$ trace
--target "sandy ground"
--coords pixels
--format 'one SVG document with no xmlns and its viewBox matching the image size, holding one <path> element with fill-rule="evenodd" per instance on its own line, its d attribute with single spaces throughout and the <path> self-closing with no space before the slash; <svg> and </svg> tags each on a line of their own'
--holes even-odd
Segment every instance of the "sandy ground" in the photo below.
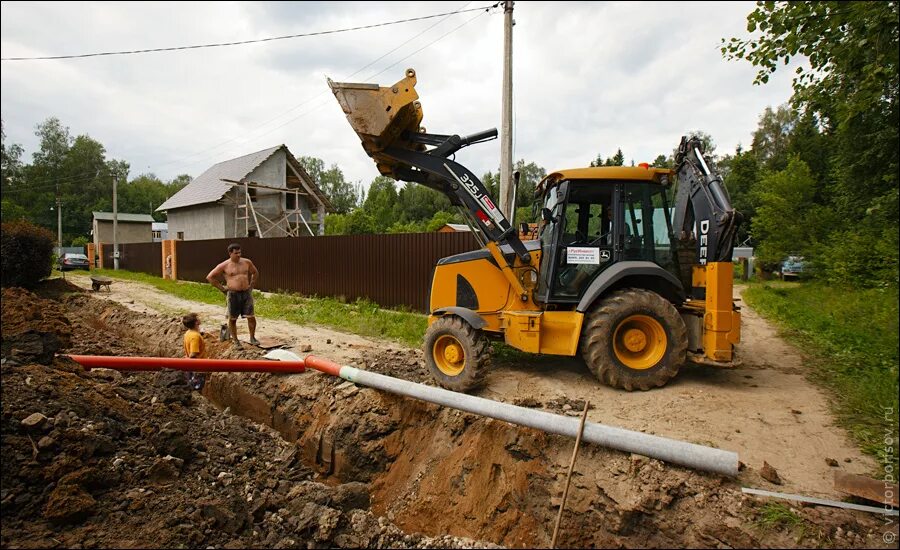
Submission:
<svg viewBox="0 0 900 550">
<path fill-rule="evenodd" d="M 784 485 L 773 485 L 755 474 L 744 483 L 762 489 L 839 499 L 844 496 L 833 490 L 833 472 L 837 470 L 857 474 L 873 474 L 876 461 L 860 452 L 830 415 L 827 395 L 805 378 L 809 368 L 800 352 L 779 338 L 775 329 L 746 305 L 742 307 L 742 342 L 737 349 L 743 365 L 729 371 L 689 365 L 667 386 L 647 392 L 625 392 L 605 387 L 594 379 L 580 360 L 544 356 L 517 365 L 497 360 L 480 396 L 510 402 L 529 396 L 542 401 L 587 399 L 591 405 L 588 417 L 591 421 L 721 448 L 737 452 L 742 462 L 759 472 L 765 461 L 777 470 Z M 310 353 L 341 362 L 357 359 L 361 350 L 380 351 L 403 348 L 397 343 L 367 339 L 321 327 L 295 325 L 287 322 L 260 318 L 256 336 L 279 339 L 298 353 L 305 344 L 313 347 Z M 193 310 L 203 316 L 205 331 L 217 332 L 224 318 L 224 308 L 182 300 L 144 284 L 118 280 L 106 291 L 92 293 L 95 297 L 118 302 L 133 310 L 176 317 Z M 91 287 L 87 275 L 67 274 L 67 280 L 85 288 Z M 239 336 L 247 338 L 245 321 L 238 321 Z M 837 460 L 837 467 L 828 466 L 827 458 Z"/>
</svg>

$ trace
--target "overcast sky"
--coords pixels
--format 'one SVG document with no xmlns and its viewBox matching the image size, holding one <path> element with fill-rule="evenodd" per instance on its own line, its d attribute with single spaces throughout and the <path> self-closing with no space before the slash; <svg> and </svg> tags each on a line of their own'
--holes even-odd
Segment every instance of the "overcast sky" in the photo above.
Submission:
<svg viewBox="0 0 900 550">
<path fill-rule="evenodd" d="M 378 174 L 327 86 L 326 75 L 336 81 L 372 82 L 387 86 L 401 79 L 407 66 L 415 69 L 428 132 L 467 134 L 500 126 L 503 40 L 503 10 L 495 8 L 357 31 L 236 46 L 62 60 L 2 61 L 2 116 L 7 143 L 22 143 L 27 163 L 36 148 L 35 125 L 54 115 L 75 135 L 88 134 L 106 147 L 108 158 L 128 161 L 132 176 L 152 172 L 166 181 L 183 172 L 196 177 L 213 164 L 284 143 L 295 156 L 314 156 L 339 165 L 348 180 L 367 184 Z M 698 129 L 711 134 L 719 154 L 733 153 L 737 144 L 748 146 L 762 110 L 788 101 L 792 70 L 780 68 L 766 86 L 752 86 L 755 70 L 748 62 L 724 61 L 719 50 L 721 37 L 746 37 L 746 19 L 755 2 L 516 2 L 514 12 L 514 158 L 536 163 L 548 170 L 585 166 L 600 153 L 607 158 L 621 147 L 627 162 L 652 162 L 657 155 L 671 153 L 684 133 Z M 110 2 L 2 2 L 2 57 L 50 56 L 208 44 L 342 29 L 491 5 L 483 0 L 470 2 L 132 3 Z M 456 158 L 478 175 L 499 168 L 500 142 L 496 140 L 464 149 Z"/>
</svg>

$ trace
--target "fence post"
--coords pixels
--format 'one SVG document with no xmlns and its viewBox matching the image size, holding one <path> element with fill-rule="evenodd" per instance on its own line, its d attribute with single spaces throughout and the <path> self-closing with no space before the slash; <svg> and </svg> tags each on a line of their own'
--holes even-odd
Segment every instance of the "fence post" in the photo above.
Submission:
<svg viewBox="0 0 900 550">
<path fill-rule="evenodd" d="M 98 253 L 99 263 L 99 267 L 100 269 L 104 269 L 104 263 L 103 248 L 103 244 L 102 242 L 98 244 L 99 251 Z"/>
<path fill-rule="evenodd" d="M 163 279 L 169 279 L 169 264 L 167 260 L 169 256 L 169 240 L 163 240 L 159 249 L 161 256 L 159 264 L 163 275 Z"/>
<path fill-rule="evenodd" d="M 95 254 L 96 252 L 94 243 L 88 243 L 87 247 L 88 251 L 87 252 L 89 263 L 89 269 L 96 269 Z"/>
<path fill-rule="evenodd" d="M 162 259 L 162 277 L 165 279 L 177 280 L 177 253 L 176 240 L 172 239 L 173 240 L 163 240 L 161 249 Z"/>
</svg>

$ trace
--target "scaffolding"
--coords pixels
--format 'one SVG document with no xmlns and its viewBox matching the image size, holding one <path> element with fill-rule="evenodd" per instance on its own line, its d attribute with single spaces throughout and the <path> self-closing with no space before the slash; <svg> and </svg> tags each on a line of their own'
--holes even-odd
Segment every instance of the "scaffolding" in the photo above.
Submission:
<svg viewBox="0 0 900 550">
<path fill-rule="evenodd" d="M 278 236 L 297 237 L 301 236 L 304 226 L 309 236 L 315 236 L 300 207 L 300 196 L 308 197 L 312 196 L 309 192 L 303 191 L 298 187 L 292 188 L 271 186 L 245 180 L 241 181 L 222 179 L 236 189 L 235 197 L 227 199 L 234 205 L 234 237 L 248 237 L 250 229 L 249 219 L 253 217 L 255 229 L 259 238 Z M 262 189 L 278 191 L 280 196 L 278 214 L 270 218 L 262 213 L 255 207 L 253 198 L 256 189 Z M 319 219 L 310 223 L 318 224 L 320 230 L 324 222 L 323 209 L 320 204 L 319 213 Z M 294 208 L 287 208 L 287 196 L 292 196 Z M 239 235 L 239 224 L 243 221 L 244 230 L 243 235 Z M 278 234 L 269 234 L 277 230 Z M 259 222 L 264 221 L 264 225 Z"/>
</svg>

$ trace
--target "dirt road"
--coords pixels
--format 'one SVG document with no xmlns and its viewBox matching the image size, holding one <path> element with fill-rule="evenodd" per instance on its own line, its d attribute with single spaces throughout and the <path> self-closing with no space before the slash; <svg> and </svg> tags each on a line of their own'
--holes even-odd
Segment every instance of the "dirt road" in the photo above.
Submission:
<svg viewBox="0 0 900 550">
<path fill-rule="evenodd" d="M 598 384 L 579 360 L 550 357 L 529 358 L 520 364 L 497 360 L 480 396 L 513 403 L 525 397 L 556 405 L 567 412 L 566 404 L 588 399 L 592 407 L 587 418 L 592 421 L 734 451 L 753 472 L 743 481 L 748 485 L 765 489 L 839 499 L 842 495 L 833 490 L 833 472 L 837 470 L 857 474 L 871 474 L 877 464 L 859 451 L 829 413 L 827 394 L 806 379 L 807 367 L 800 352 L 779 338 L 774 328 L 745 304 L 742 309 L 742 342 L 737 349 L 743 365 L 730 371 L 696 366 L 688 366 L 667 386 L 652 391 L 627 393 Z M 355 361 L 368 350 L 373 356 L 388 351 L 421 356 L 418 350 L 405 350 L 400 344 L 368 339 L 320 327 L 300 326 L 288 322 L 259 318 L 258 335 L 280 339 L 299 352 L 302 345 L 312 346 L 312 353 L 341 362 Z M 217 330 L 225 308 L 182 300 L 143 284 L 127 281 L 116 281 L 109 292 L 93 293 L 95 297 L 115 301 L 135 311 L 177 316 L 189 311 L 199 312 L 206 320 L 205 330 Z M 780 486 L 771 484 L 756 474 L 766 462 L 776 469 L 784 484 Z M 88 277 L 69 274 L 69 281 L 88 289 Z M 246 326 L 241 320 L 238 333 L 246 337 Z M 839 466 L 831 467 L 825 459 L 834 459 Z M 577 405 L 569 406 L 577 415 Z"/>
</svg>

